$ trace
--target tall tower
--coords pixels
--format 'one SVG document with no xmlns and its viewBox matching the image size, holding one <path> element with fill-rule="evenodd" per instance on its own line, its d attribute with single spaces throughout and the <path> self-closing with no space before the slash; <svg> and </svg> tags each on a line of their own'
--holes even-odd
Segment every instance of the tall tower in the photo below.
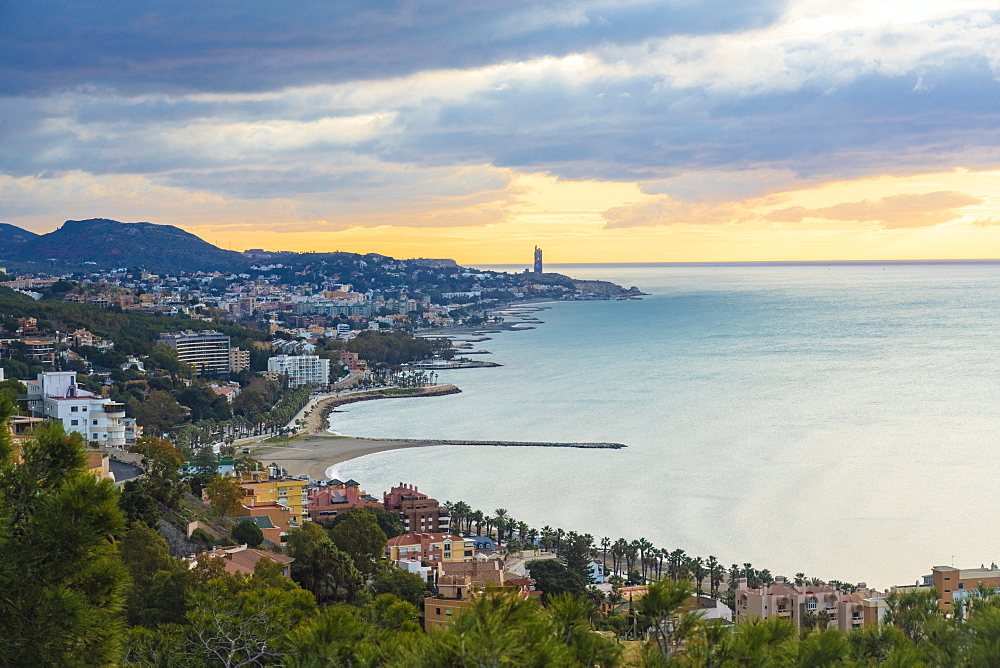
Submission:
<svg viewBox="0 0 1000 668">
<path fill-rule="evenodd" d="M 534 273 L 539 274 L 543 274 L 542 249 L 536 246 L 534 250 Z"/>
</svg>

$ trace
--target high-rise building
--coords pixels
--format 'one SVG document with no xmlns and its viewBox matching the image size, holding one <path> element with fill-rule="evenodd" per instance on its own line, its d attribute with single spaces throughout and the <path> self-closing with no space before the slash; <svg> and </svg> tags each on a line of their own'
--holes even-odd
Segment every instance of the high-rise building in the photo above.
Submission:
<svg viewBox="0 0 1000 668">
<path fill-rule="evenodd" d="M 234 373 L 238 373 L 250 367 L 250 352 L 236 348 L 230 349 L 230 371 Z"/>
<path fill-rule="evenodd" d="M 287 377 L 288 387 L 297 387 L 309 384 L 325 385 L 329 383 L 329 370 L 330 360 L 316 355 L 299 355 L 295 356 L 283 355 L 268 358 L 268 371 Z"/>
<path fill-rule="evenodd" d="M 211 330 L 196 332 L 190 330 L 186 332 L 166 333 L 160 335 L 159 342 L 169 345 L 176 350 L 179 361 L 191 365 L 200 376 L 207 371 L 223 374 L 229 373 L 231 365 L 230 350 L 230 336 Z"/>
<path fill-rule="evenodd" d="M 542 274 L 543 272 L 542 249 L 536 246 L 534 250 L 534 273 L 538 274 Z"/>
</svg>

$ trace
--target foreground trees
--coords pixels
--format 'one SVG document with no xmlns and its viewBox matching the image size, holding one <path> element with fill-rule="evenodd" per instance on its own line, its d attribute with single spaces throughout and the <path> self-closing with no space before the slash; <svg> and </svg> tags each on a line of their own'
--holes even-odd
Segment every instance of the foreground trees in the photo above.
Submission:
<svg viewBox="0 0 1000 668">
<path fill-rule="evenodd" d="M 129 578 L 115 548 L 115 537 L 124 531 L 124 520 L 113 484 L 106 480 L 98 481 L 86 471 L 80 435 L 64 433 L 61 423 L 47 423 L 36 428 L 34 439 L 25 441 L 18 459 L 4 421 L 14 412 L 9 399 L 0 396 L 0 590 L 0 654 L 5 665 L 41 665 L 88 666 L 113 664 L 121 648 L 125 623 L 122 615 Z"/>
</svg>

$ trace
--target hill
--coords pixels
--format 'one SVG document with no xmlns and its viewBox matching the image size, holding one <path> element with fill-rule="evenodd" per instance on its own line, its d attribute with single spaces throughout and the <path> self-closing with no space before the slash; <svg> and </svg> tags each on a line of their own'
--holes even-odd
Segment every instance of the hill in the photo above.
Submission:
<svg viewBox="0 0 1000 668">
<path fill-rule="evenodd" d="M 23 229 L 16 226 L 5 223 L 0 223 L 0 238 L 4 243 L 2 249 L 12 245 L 20 245 L 40 236 L 35 233 Z M 2 254 L 3 250 L 0 250 L 0 254 Z"/>
<path fill-rule="evenodd" d="M 240 253 L 221 249 L 182 229 L 169 225 L 160 225 L 146 222 L 126 223 L 105 219 L 69 220 L 56 230 L 41 236 L 7 225 L 0 233 L 31 235 L 20 243 L 0 245 L 0 260 L 7 261 L 73 267 L 93 262 L 98 268 L 141 267 L 154 272 L 207 271 L 232 271 L 247 268 L 249 260 Z"/>
</svg>

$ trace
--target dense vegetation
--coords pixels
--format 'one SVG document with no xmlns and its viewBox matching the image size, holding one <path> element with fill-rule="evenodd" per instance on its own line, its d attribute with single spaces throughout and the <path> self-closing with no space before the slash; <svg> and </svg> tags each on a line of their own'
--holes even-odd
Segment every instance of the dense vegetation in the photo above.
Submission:
<svg viewBox="0 0 1000 668">
<path fill-rule="evenodd" d="M 85 473 L 80 439 L 53 423 L 41 428 L 16 459 L 7 429 L 0 429 L 0 577 L 5 584 L 0 603 L 0 665 L 233 666 L 603 666 L 995 666 L 1000 656 L 1000 595 L 988 588 L 975 593 L 951 616 L 939 611 L 933 590 L 892 594 L 884 625 L 844 635 L 835 630 L 800 630 L 781 620 L 727 626 L 688 611 L 693 589 L 686 580 L 660 579 L 629 609 L 630 636 L 644 639 L 632 645 L 592 631 L 599 616 L 593 600 L 567 592 L 547 592 L 543 602 L 503 592 L 485 593 L 446 627 L 428 634 L 421 631 L 419 606 L 428 592 L 420 578 L 377 561 L 384 535 L 373 513 L 355 511 L 330 531 L 311 523 L 291 532 L 288 553 L 296 558 L 291 580 L 272 562 L 262 559 L 252 576 L 232 575 L 216 559 L 202 558 L 195 569 L 170 556 L 163 538 L 148 524 L 156 518 L 127 518 L 121 507 L 127 500 L 110 484 Z M 164 442 L 147 442 L 150 457 L 171 455 Z M 0 419 L 12 413 L 10 401 L 0 396 Z"/>
</svg>

